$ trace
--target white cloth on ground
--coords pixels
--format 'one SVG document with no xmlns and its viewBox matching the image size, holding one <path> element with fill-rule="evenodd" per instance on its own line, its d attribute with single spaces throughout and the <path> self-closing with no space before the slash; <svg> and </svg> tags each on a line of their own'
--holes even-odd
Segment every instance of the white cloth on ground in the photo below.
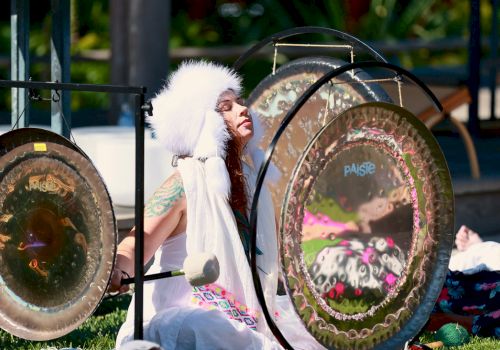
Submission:
<svg viewBox="0 0 500 350">
<path fill-rule="evenodd" d="M 496 271 L 500 271 L 500 243 L 491 241 L 484 242 L 479 242 L 471 245 L 464 251 L 453 253 L 450 259 L 449 269 L 453 271 L 460 271 L 466 274 L 472 274 L 483 270 Z"/>
</svg>

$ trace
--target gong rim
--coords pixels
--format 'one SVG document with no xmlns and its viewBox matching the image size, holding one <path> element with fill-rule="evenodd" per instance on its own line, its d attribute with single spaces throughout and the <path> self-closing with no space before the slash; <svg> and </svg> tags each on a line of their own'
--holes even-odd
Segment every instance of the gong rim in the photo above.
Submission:
<svg viewBox="0 0 500 350">
<path fill-rule="evenodd" d="M 0 136 L 0 184 L 2 191 L 0 198 L 0 215 L 3 219 L 0 225 L 3 237 L 0 258 L 2 262 L 2 274 L 0 278 L 0 327 L 13 335 L 30 340 L 50 340 L 67 334 L 83 323 L 95 310 L 101 301 L 107 288 L 114 263 L 117 241 L 116 222 L 109 193 L 101 177 L 90 160 L 81 149 L 60 135 L 43 129 L 25 128 L 12 131 Z M 16 206 L 19 198 L 25 199 L 21 206 Z"/>
<path fill-rule="evenodd" d="M 415 117 L 405 109 L 383 102 L 370 102 L 351 108 L 334 118 L 321 129 L 310 142 L 297 163 L 287 189 L 281 219 L 281 238 L 280 255 L 287 288 L 295 308 L 309 332 L 321 343 L 330 348 L 377 348 L 401 346 L 424 326 L 444 281 L 453 242 L 453 193 L 449 171 L 440 148 L 430 131 Z M 313 162 L 302 168 L 314 145 L 326 135 L 338 141 L 332 151 L 345 151 L 342 147 L 350 142 L 340 137 L 351 130 L 368 126 L 396 134 L 400 146 L 386 145 L 387 139 L 374 137 L 375 147 L 385 144 L 400 162 L 407 162 L 408 174 L 413 181 L 413 189 L 417 194 L 414 200 L 413 213 L 419 217 L 413 223 L 420 226 L 424 221 L 431 224 L 426 226 L 427 234 L 421 237 L 413 231 L 410 259 L 406 265 L 405 275 L 393 296 L 382 301 L 380 307 L 370 311 L 369 315 L 332 313 L 314 290 L 314 285 L 304 267 L 304 254 L 301 247 L 302 239 L 302 223 L 304 216 L 304 204 L 313 186 L 301 188 L 304 184 L 303 180 L 312 174 Z M 413 288 L 397 312 L 387 312 L 401 292 L 415 282 L 421 289 Z M 411 277 L 413 265 L 419 266 L 422 271 L 427 271 L 428 275 L 419 275 L 417 279 Z M 366 322 L 369 317 L 385 319 L 384 324 Z M 428 201 L 422 193 L 425 185 L 432 195 Z M 406 152 L 406 159 L 400 155 L 413 148 L 414 154 L 412 160 Z M 339 140 L 328 134 L 328 128 L 337 128 L 333 133 Z M 433 215 L 433 208 L 440 215 Z M 422 167 L 424 161 L 431 163 Z M 420 260 L 417 254 L 424 255 Z M 421 177 L 426 178 L 423 185 Z M 403 319 L 402 324 L 396 322 Z"/>
<path fill-rule="evenodd" d="M 248 98 L 249 105 L 254 104 L 259 96 L 263 95 L 269 88 L 284 78 L 299 74 L 307 73 L 312 74 L 318 74 L 317 79 L 329 72 L 333 69 L 338 68 L 348 63 L 335 57 L 319 56 L 311 57 L 299 58 L 286 63 L 277 68 L 275 73 L 267 76 L 253 89 Z M 379 101 L 392 102 L 391 98 L 383 88 L 377 84 L 371 84 L 363 82 L 371 78 L 368 73 L 360 69 L 357 69 L 353 75 L 341 75 L 335 79 L 341 82 L 350 82 L 355 83 L 349 88 L 357 92 L 363 99 L 363 101 Z"/>
<path fill-rule="evenodd" d="M 24 128 L 11 130 L 0 135 L 0 157 L 12 149 L 29 142 L 47 141 L 65 146 L 79 153 L 84 157 L 90 160 L 90 159 L 81 148 L 66 138 L 54 132 L 45 129 L 30 127 Z"/>
</svg>

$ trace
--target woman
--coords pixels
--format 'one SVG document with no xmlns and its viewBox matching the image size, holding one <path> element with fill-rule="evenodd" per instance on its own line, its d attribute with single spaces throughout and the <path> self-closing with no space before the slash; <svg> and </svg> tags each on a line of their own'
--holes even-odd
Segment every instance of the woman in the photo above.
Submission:
<svg viewBox="0 0 500 350">
<path fill-rule="evenodd" d="M 182 276 L 148 282 L 144 286 L 144 338 L 158 343 L 165 349 L 268 349 L 281 348 L 270 332 L 262 315 L 253 284 L 248 259 L 249 232 L 247 219 L 250 200 L 256 175 L 252 167 L 240 160 L 244 153 L 252 157 L 256 167 L 263 153 L 255 147 L 257 140 L 250 142 L 257 126 L 239 97 L 241 79 L 234 71 L 222 66 L 206 62 L 186 62 L 172 75 L 165 88 L 152 100 L 154 114 L 149 121 L 157 137 L 174 156 L 178 165 L 176 170 L 155 193 L 145 207 L 144 230 L 144 254 L 146 263 L 154 254 L 155 260 L 148 273 L 180 269 L 187 254 L 194 255 L 201 252 L 212 252 L 218 257 L 221 274 L 215 283 L 197 288 L 192 288 Z M 258 256 L 257 261 L 263 290 L 272 312 L 276 312 L 275 301 L 277 285 L 277 243 L 274 214 L 270 194 L 264 190 L 259 198 L 257 237 Z M 134 231 L 118 245 L 116 266 L 112 274 L 110 291 L 126 292 L 129 287 L 120 283 L 121 279 L 134 273 Z M 118 335 L 117 348 L 133 336 L 133 299 L 126 320 Z M 305 331 L 307 341 L 312 340 Z"/>
</svg>

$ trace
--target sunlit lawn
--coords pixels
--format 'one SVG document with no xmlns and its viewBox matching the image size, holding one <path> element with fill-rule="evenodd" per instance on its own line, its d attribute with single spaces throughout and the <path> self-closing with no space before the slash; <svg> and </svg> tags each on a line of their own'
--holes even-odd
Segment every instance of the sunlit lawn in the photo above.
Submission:
<svg viewBox="0 0 500 350">
<path fill-rule="evenodd" d="M 461 346 L 455 347 L 443 347 L 439 349 L 473 350 L 500 350 L 500 339 L 479 337 L 473 336 L 468 343 Z M 420 341 L 424 343 L 429 343 L 433 341 L 433 337 L 431 333 L 427 332 L 420 337 Z"/>
<path fill-rule="evenodd" d="M 114 348 L 114 341 L 120 325 L 124 322 L 126 314 L 126 310 L 130 301 L 130 296 L 127 295 L 105 300 L 91 317 L 78 328 L 64 337 L 55 340 L 44 342 L 29 341 L 17 338 L 5 332 L 0 330 L 0 350 L 7 350 L 16 349 L 23 350 L 52 350 L 64 348 L 79 348 L 83 350 L 109 350 Z M 452 348 L 459 350 L 496 350 L 500 349 L 500 340 L 493 338 L 487 338 L 471 337 L 471 341 L 464 346 Z M 431 342 L 433 339 L 431 333 L 426 332 L 420 338 L 420 342 Z"/>
<path fill-rule="evenodd" d="M 82 325 L 72 332 L 63 337 L 54 340 L 41 342 L 20 339 L 0 330 L 0 350 L 18 349 L 27 350 L 58 349 L 67 347 L 80 348 L 83 350 L 109 350 L 114 348 L 116 335 L 120 326 L 124 322 L 126 314 L 126 310 L 130 301 L 130 295 L 124 295 L 103 301 L 92 317 L 86 320 Z"/>
</svg>

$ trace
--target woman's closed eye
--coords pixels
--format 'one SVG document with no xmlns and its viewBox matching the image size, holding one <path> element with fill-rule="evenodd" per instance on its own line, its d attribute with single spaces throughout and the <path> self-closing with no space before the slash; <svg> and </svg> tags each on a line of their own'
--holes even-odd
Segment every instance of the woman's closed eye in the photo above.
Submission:
<svg viewBox="0 0 500 350">
<path fill-rule="evenodd" d="M 219 112 L 226 112 L 231 111 L 232 107 L 232 101 L 228 100 L 226 100 L 218 103 L 217 108 L 216 110 Z"/>
<path fill-rule="evenodd" d="M 228 112 L 232 110 L 233 105 L 233 100 L 231 99 L 225 99 L 223 100 L 218 102 L 217 106 L 216 111 L 221 112 Z M 238 105 L 245 106 L 245 100 L 242 98 L 240 97 L 234 100 L 234 102 L 238 104 Z"/>
</svg>

